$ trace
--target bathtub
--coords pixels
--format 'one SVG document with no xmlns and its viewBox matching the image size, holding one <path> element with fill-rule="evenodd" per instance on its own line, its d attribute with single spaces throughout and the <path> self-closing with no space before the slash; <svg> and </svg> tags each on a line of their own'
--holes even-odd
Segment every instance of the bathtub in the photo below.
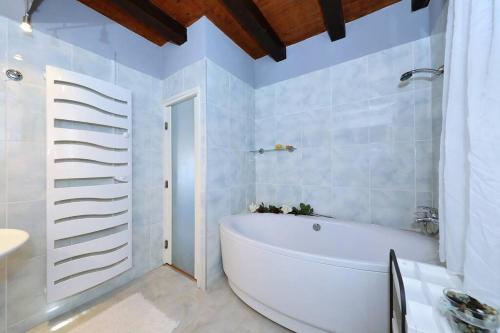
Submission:
<svg viewBox="0 0 500 333">
<path fill-rule="evenodd" d="M 390 248 L 395 249 L 398 257 L 425 262 L 437 262 L 437 242 L 432 238 L 415 232 L 398 230 L 370 224 L 355 223 L 323 218 L 268 214 L 246 214 L 226 217 L 221 222 L 220 228 L 223 266 L 231 288 L 245 303 L 270 319 L 296 332 L 388 333 L 389 301 L 388 257 Z"/>
</svg>

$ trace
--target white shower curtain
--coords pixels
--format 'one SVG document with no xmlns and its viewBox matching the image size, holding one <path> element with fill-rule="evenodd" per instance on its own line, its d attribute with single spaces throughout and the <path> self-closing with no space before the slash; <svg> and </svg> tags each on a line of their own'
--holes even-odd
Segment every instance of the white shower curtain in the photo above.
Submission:
<svg viewBox="0 0 500 333">
<path fill-rule="evenodd" d="M 447 263 L 448 270 L 464 276 L 465 289 L 487 291 L 500 299 L 500 0 L 450 0 L 448 12 L 445 59 L 445 74 L 443 104 L 443 128 L 441 140 L 440 179 L 440 258 Z"/>
</svg>

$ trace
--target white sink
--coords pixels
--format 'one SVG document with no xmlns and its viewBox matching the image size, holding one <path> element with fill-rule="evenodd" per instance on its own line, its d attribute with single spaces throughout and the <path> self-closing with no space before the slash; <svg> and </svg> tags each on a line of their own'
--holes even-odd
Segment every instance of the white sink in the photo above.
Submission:
<svg viewBox="0 0 500 333">
<path fill-rule="evenodd" d="M 29 234 L 25 231 L 14 229 L 0 229 L 0 259 L 18 248 L 26 242 L 29 238 Z"/>
</svg>

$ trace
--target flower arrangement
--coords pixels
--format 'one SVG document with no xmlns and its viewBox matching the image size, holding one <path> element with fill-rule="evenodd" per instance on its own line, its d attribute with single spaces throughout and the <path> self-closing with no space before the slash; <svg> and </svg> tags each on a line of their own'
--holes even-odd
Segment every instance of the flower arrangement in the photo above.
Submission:
<svg viewBox="0 0 500 333">
<path fill-rule="evenodd" d="M 314 209 L 308 204 L 300 203 L 298 207 L 290 207 L 286 205 L 279 206 L 270 205 L 266 206 L 263 202 L 259 205 L 253 203 L 249 205 L 249 211 L 253 213 L 266 213 L 283 214 L 306 215 L 314 215 Z"/>
</svg>

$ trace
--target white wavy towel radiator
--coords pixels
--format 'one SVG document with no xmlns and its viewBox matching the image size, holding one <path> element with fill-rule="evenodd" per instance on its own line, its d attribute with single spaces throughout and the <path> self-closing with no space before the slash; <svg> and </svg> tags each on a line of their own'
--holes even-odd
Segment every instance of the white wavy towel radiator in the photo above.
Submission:
<svg viewBox="0 0 500 333">
<path fill-rule="evenodd" d="M 131 92 L 101 80 L 51 66 L 46 66 L 47 98 L 47 301 L 51 302 L 73 295 L 97 285 L 118 275 L 132 267 L 131 224 L 131 179 L 132 174 L 131 155 Z"/>
</svg>

